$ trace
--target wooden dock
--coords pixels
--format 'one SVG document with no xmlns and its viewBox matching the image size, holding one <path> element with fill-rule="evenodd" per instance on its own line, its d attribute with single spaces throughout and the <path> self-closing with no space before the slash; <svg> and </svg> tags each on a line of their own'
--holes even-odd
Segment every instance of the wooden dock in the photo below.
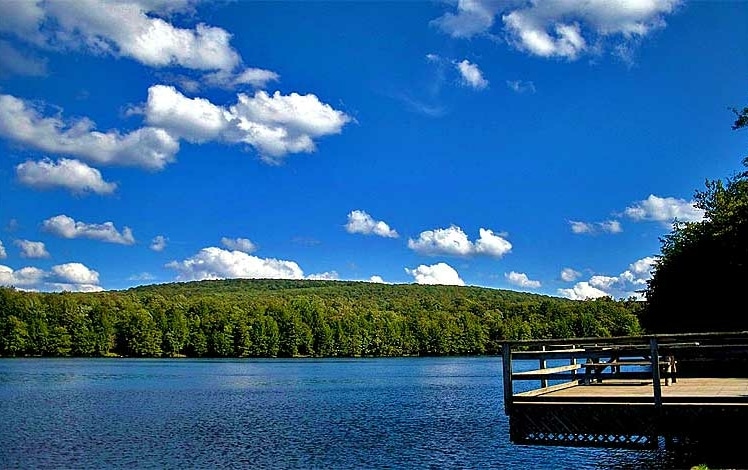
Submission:
<svg viewBox="0 0 748 470">
<path fill-rule="evenodd" d="M 661 440 L 668 442 L 706 438 L 727 440 L 748 446 L 748 432 L 744 431 L 748 416 L 748 332 L 659 335 L 607 338 L 584 338 L 508 342 L 503 345 L 504 409 L 509 417 L 511 441 L 520 444 L 656 448 Z"/>
</svg>

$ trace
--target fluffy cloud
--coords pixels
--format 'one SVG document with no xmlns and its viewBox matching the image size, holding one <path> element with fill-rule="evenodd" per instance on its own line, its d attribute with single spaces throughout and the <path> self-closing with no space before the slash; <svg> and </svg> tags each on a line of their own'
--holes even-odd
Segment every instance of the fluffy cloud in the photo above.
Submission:
<svg viewBox="0 0 748 470">
<path fill-rule="evenodd" d="M 651 277 L 651 272 L 657 260 L 655 257 L 645 257 L 630 264 L 627 269 L 617 276 L 595 275 L 591 276 L 589 280 L 576 283 L 571 289 L 558 289 L 558 293 L 567 298 L 579 300 L 607 296 L 615 298 L 632 298 L 643 299 L 642 291 L 646 289 L 648 281 Z M 563 279 L 569 282 L 574 279 Z"/>
<path fill-rule="evenodd" d="M 73 284 L 99 284 L 99 273 L 90 269 L 81 263 L 73 262 L 60 265 L 53 266 L 51 272 L 62 282 Z"/>
<path fill-rule="evenodd" d="M 505 277 L 509 283 L 520 287 L 529 288 L 537 288 L 541 287 L 541 282 L 536 280 L 530 280 L 525 273 L 520 273 L 513 271 L 505 274 Z"/>
<path fill-rule="evenodd" d="M 67 189 L 74 193 L 80 194 L 90 192 L 98 194 L 110 194 L 116 190 L 117 184 L 104 181 L 100 171 L 85 164 L 75 159 L 64 159 L 54 162 L 49 159 L 44 159 L 38 162 L 27 161 L 16 166 L 16 173 L 20 182 L 29 186 L 40 189 L 59 187 Z"/>
<path fill-rule="evenodd" d="M 565 268 L 561 271 L 560 275 L 561 279 L 566 282 L 572 282 L 579 278 L 581 275 L 581 273 L 571 268 Z"/>
<path fill-rule="evenodd" d="M 427 255 L 441 255 L 464 256 L 483 254 L 499 258 L 511 251 L 512 245 L 507 240 L 488 229 L 481 228 L 479 231 L 480 237 L 475 243 L 471 242 L 459 226 L 452 225 L 448 228 L 423 231 L 417 240 L 408 239 L 408 247 L 417 252 Z"/>
<path fill-rule="evenodd" d="M 432 22 L 453 37 L 468 37 L 489 32 L 500 14 L 503 32 L 509 43 L 518 49 L 539 57 L 559 57 L 573 60 L 588 52 L 600 49 L 606 42 L 612 42 L 616 51 L 628 49 L 630 44 L 646 36 L 652 31 L 665 26 L 664 16 L 673 12 L 682 0 L 645 0 L 612 2 L 605 0 L 578 0 L 542 1 L 459 0 L 456 13 L 449 12 Z"/>
<path fill-rule="evenodd" d="M 576 234 L 587 234 L 608 233 L 614 234 L 623 232 L 622 226 L 618 220 L 608 220 L 608 221 L 589 223 L 591 222 L 569 221 L 572 232 Z"/>
<path fill-rule="evenodd" d="M 279 163 L 285 155 L 291 153 L 312 152 L 316 150 L 314 139 L 328 135 L 340 133 L 344 125 L 351 121 L 350 117 L 322 102 L 313 94 L 302 95 L 295 93 L 284 95 L 276 91 L 272 96 L 264 91 L 257 91 L 253 96 L 238 94 L 236 103 L 228 107 L 218 106 L 203 98 L 188 98 L 173 87 L 156 84 L 149 89 L 147 102 L 143 110 L 146 120 L 151 126 L 168 131 L 169 135 L 198 143 L 213 140 L 229 143 L 244 143 L 255 149 L 266 163 Z"/>
<path fill-rule="evenodd" d="M 346 231 L 349 233 L 358 233 L 366 235 L 374 234 L 383 237 L 396 238 L 400 235 L 393 229 L 391 229 L 389 225 L 383 221 L 374 220 L 369 214 L 361 210 L 354 210 L 348 214 L 348 220 L 345 226 Z"/>
<path fill-rule="evenodd" d="M 317 273 L 308 275 L 305 279 L 314 280 L 339 280 L 339 274 L 335 271 L 328 271 L 330 272 Z"/>
<path fill-rule="evenodd" d="M 224 236 L 221 240 L 221 244 L 226 248 L 230 250 L 235 250 L 240 251 L 246 253 L 251 253 L 256 251 L 257 247 L 252 241 L 246 238 L 239 238 L 231 239 Z"/>
<path fill-rule="evenodd" d="M 4 259 L 7 258 L 7 254 L 4 246 L 1 240 L 0 242 L 0 259 Z"/>
<path fill-rule="evenodd" d="M 421 265 L 414 269 L 405 268 L 406 273 L 414 277 L 416 284 L 423 284 L 457 285 L 461 286 L 466 285 L 455 269 L 445 263 L 441 262 L 433 265 Z"/>
<path fill-rule="evenodd" d="M 165 266 L 178 272 L 177 279 L 181 281 L 212 279 L 239 278 L 301 279 L 305 278 L 303 272 L 296 262 L 269 258 L 261 258 L 239 251 L 229 251 L 216 247 L 206 247 L 193 256 L 182 261 L 172 261 Z"/>
<path fill-rule="evenodd" d="M 0 135 L 13 141 L 35 149 L 57 154 L 75 156 L 95 163 L 131 166 L 138 166 L 150 169 L 160 169 L 173 160 L 179 148 L 179 142 L 163 129 L 146 127 L 124 134 L 115 130 L 104 132 L 96 131 L 94 123 L 87 118 L 66 122 L 58 116 L 44 117 L 37 108 L 23 100 L 10 95 L 0 95 Z M 55 172 L 59 174 L 61 170 L 56 168 Z"/>
<path fill-rule="evenodd" d="M 42 242 L 37 241 L 21 240 L 15 240 L 14 244 L 19 247 L 21 257 L 28 258 L 47 258 L 51 256 L 46 249 L 45 244 Z"/>
<path fill-rule="evenodd" d="M 101 224 L 94 224 L 77 221 L 66 215 L 59 215 L 43 221 L 42 229 L 61 237 L 70 239 L 75 238 L 87 238 L 112 243 L 128 245 L 134 245 L 135 241 L 130 227 L 124 227 L 121 234 L 116 228 L 112 222 L 105 222 Z"/>
<path fill-rule="evenodd" d="M 385 282 L 381 276 L 377 275 L 373 275 L 369 278 L 369 282 L 376 283 L 385 283 Z"/>
<path fill-rule="evenodd" d="M 18 49 L 6 41 L 0 40 L 0 77 L 17 75 L 22 76 L 43 76 L 47 74 L 47 61 L 36 57 Z"/>
<path fill-rule="evenodd" d="M 53 266 L 49 272 L 35 267 L 25 267 L 18 270 L 14 270 L 8 266 L 0 265 L 0 285 L 11 286 L 26 290 L 95 292 L 104 290 L 99 284 L 99 274 L 80 263 L 76 262 Z"/>
<path fill-rule="evenodd" d="M 670 225 L 676 220 L 683 222 L 697 222 L 703 220 L 704 214 L 703 210 L 696 208 L 693 201 L 687 201 L 670 197 L 661 198 L 655 195 L 649 195 L 647 199 L 641 201 L 625 209 L 625 215 L 635 221 L 656 221 L 666 225 Z"/>
<path fill-rule="evenodd" d="M 161 252 L 166 248 L 168 240 L 165 236 L 161 235 L 157 235 L 157 236 L 153 238 L 150 245 L 150 249 L 157 252 Z"/>
<path fill-rule="evenodd" d="M 477 64 L 472 63 L 467 60 L 462 61 L 455 64 L 455 65 L 461 76 L 463 84 L 477 90 L 485 89 L 489 83 L 483 76 L 483 75 Z"/>
<path fill-rule="evenodd" d="M 457 13 L 448 12 L 431 23 L 454 37 L 467 38 L 489 30 L 494 25 L 494 18 L 500 8 L 500 2 L 496 0 L 459 0 L 457 4 Z"/>
</svg>

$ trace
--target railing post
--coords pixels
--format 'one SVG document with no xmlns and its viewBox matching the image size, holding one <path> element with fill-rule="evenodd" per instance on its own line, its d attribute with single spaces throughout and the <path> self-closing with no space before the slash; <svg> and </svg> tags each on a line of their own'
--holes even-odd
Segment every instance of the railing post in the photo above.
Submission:
<svg viewBox="0 0 748 470">
<path fill-rule="evenodd" d="M 547 362 L 545 357 L 541 356 L 539 360 L 539 369 L 543 369 L 547 368 Z M 541 388 L 545 388 L 549 385 L 547 379 L 542 379 L 541 378 L 540 383 Z M 542 351 L 546 351 L 546 346 L 542 344 Z"/>
<path fill-rule="evenodd" d="M 650 340 L 650 352 L 653 382 L 654 402 L 656 407 L 662 407 L 662 393 L 660 379 L 660 371 L 659 358 L 658 345 L 656 337 L 652 337 Z"/>
<path fill-rule="evenodd" d="M 504 390 L 504 406 L 505 412 L 508 416 L 512 405 L 513 397 L 512 371 L 511 358 L 511 349 L 509 343 L 502 343 L 503 384 Z"/>
</svg>

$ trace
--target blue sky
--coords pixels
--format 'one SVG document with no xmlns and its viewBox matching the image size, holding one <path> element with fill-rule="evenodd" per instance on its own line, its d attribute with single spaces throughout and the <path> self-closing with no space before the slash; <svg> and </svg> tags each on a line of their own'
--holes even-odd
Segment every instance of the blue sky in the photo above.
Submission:
<svg viewBox="0 0 748 470">
<path fill-rule="evenodd" d="M 748 106 L 748 2 L 655 0 L 463 1 L 210 2 L 142 0 L 10 1 L 0 4 L 0 284 L 41 291 L 121 289 L 143 284 L 218 278 L 303 278 L 476 285 L 582 299 L 606 295 L 625 299 L 643 288 L 672 220 L 699 220 L 703 215 L 691 205 L 694 192 L 708 179 L 724 178 L 736 172 L 745 153 L 746 135 L 730 130 L 733 117 L 728 108 Z"/>
</svg>

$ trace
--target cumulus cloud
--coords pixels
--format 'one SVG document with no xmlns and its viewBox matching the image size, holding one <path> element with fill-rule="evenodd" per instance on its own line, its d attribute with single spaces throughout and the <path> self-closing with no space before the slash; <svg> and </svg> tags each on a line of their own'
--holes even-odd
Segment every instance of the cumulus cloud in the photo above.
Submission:
<svg viewBox="0 0 748 470">
<path fill-rule="evenodd" d="M 163 251 L 167 247 L 168 240 L 165 236 L 161 235 L 157 235 L 157 236 L 153 238 L 150 245 L 150 249 L 154 251 L 159 252 Z"/>
<path fill-rule="evenodd" d="M 328 271 L 330 272 L 317 273 L 308 275 L 305 279 L 314 280 L 339 280 L 339 274 L 335 271 Z"/>
<path fill-rule="evenodd" d="M 392 238 L 396 238 L 399 236 L 396 230 L 392 229 L 386 222 L 373 219 L 369 214 L 361 210 L 354 210 L 348 214 L 348 220 L 345 226 L 346 231 L 353 234 L 358 233 L 366 235 L 374 234 L 383 237 Z"/>
<path fill-rule="evenodd" d="M 261 258 L 239 251 L 230 251 L 215 247 L 206 247 L 193 256 L 182 261 L 172 261 L 165 266 L 178 272 L 177 280 L 183 281 L 213 279 L 238 278 L 300 279 L 304 279 L 304 273 L 296 262 L 269 258 Z"/>
<path fill-rule="evenodd" d="M 477 90 L 485 89 L 489 83 L 484 77 L 480 69 L 477 64 L 472 63 L 467 60 L 462 60 L 462 61 L 455 64 L 455 65 L 461 76 L 462 82 L 464 85 Z"/>
<path fill-rule="evenodd" d="M 533 81 L 529 81 L 515 80 L 507 80 L 506 83 L 508 87 L 512 90 L 517 93 L 535 93 L 536 89 Z"/>
<path fill-rule="evenodd" d="M 121 233 L 118 231 L 112 222 L 105 222 L 101 224 L 87 223 L 75 220 L 68 216 L 63 214 L 48 219 L 43 222 L 42 228 L 46 231 L 61 237 L 70 239 L 75 238 L 86 238 L 111 243 L 127 245 L 131 245 L 135 243 L 132 231 L 129 227 L 124 227 Z"/>
<path fill-rule="evenodd" d="M 0 265 L 0 285 L 11 286 L 25 290 L 54 291 L 68 291 L 91 292 L 102 291 L 103 289 L 99 284 L 99 273 L 80 263 L 75 262 L 53 266 L 49 272 L 35 267 L 26 267 L 16 270 L 8 266 Z"/>
<path fill-rule="evenodd" d="M 572 299 L 581 300 L 606 296 L 614 298 L 634 298 L 642 300 L 644 297 L 642 292 L 647 286 L 647 280 L 651 279 L 651 272 L 657 260 L 655 257 L 645 257 L 630 264 L 627 269 L 616 276 L 602 275 L 593 275 L 586 281 L 576 283 L 572 288 L 558 290 L 559 295 Z M 568 283 L 574 279 L 567 278 Z"/>
<path fill-rule="evenodd" d="M 525 273 L 521 273 L 513 271 L 505 274 L 505 278 L 506 278 L 508 282 L 514 285 L 525 288 L 533 288 L 533 289 L 541 287 L 541 282 L 536 280 L 531 280 Z"/>
<path fill-rule="evenodd" d="M 257 91 L 254 95 L 238 94 L 236 103 L 228 107 L 218 106 L 203 98 L 189 98 L 170 86 L 156 85 L 149 88 L 147 103 L 143 110 L 147 122 L 157 128 L 167 131 L 169 135 L 197 143 L 214 140 L 234 144 L 246 144 L 255 149 L 263 160 L 269 163 L 280 163 L 285 155 L 292 153 L 313 152 L 317 149 L 314 139 L 340 133 L 344 125 L 351 121 L 350 117 L 322 102 L 313 94 L 302 95 L 295 93 L 284 95 L 277 91 L 271 95 L 264 91 Z"/>
<path fill-rule="evenodd" d="M 377 275 L 373 275 L 369 278 L 369 282 L 376 283 L 385 283 L 385 282 L 381 276 Z"/>
<path fill-rule="evenodd" d="M 444 31 L 454 37 L 463 38 L 468 38 L 487 31 L 493 26 L 495 16 L 500 9 L 501 2 L 494 0 L 459 0 L 457 4 L 457 13 L 447 12 L 441 17 L 430 22 Z"/>
<path fill-rule="evenodd" d="M 420 284 L 458 285 L 461 286 L 466 285 L 456 270 L 446 263 L 441 262 L 433 265 L 421 265 L 414 269 L 405 268 L 406 273 L 414 277 L 415 283 Z"/>
<path fill-rule="evenodd" d="M 251 253 L 257 250 L 257 246 L 250 240 L 246 238 L 233 238 L 221 237 L 221 244 L 226 248 L 230 250 L 237 250 L 246 253 Z"/>
<path fill-rule="evenodd" d="M 448 255 L 457 256 L 486 255 L 499 258 L 510 252 L 512 247 L 511 243 L 501 236 L 496 234 L 492 230 L 481 228 L 479 232 L 480 238 L 474 243 L 470 241 L 464 231 L 458 226 L 452 225 L 448 228 L 423 231 L 417 239 L 408 239 L 408 247 L 416 252 L 427 255 Z"/>
<path fill-rule="evenodd" d="M 588 234 L 607 233 L 614 234 L 621 233 L 623 230 L 619 221 L 615 220 L 607 220 L 609 221 L 596 222 L 569 221 L 572 232 L 576 234 Z"/>
<path fill-rule="evenodd" d="M 116 184 L 104 180 L 99 170 L 91 167 L 75 159 L 63 159 L 55 162 L 49 159 L 44 159 L 40 161 L 27 161 L 16 166 L 16 173 L 20 182 L 28 186 L 39 189 L 45 189 L 59 187 L 66 189 L 76 194 L 82 194 L 90 192 L 98 194 L 111 194 L 117 189 Z"/>
<path fill-rule="evenodd" d="M 62 282 L 74 284 L 99 284 L 99 272 L 90 269 L 81 263 L 74 262 L 53 266 L 51 272 Z"/>
<path fill-rule="evenodd" d="M 581 273 L 571 268 L 563 268 L 560 274 L 561 279 L 566 282 L 573 282 L 581 276 Z"/>
<path fill-rule="evenodd" d="M 647 199 L 640 201 L 633 205 L 625 209 L 624 215 L 635 221 L 656 221 L 668 226 L 672 224 L 676 220 L 680 222 L 698 222 L 704 219 L 704 211 L 695 207 L 694 201 L 688 201 L 671 197 L 659 197 L 655 195 L 649 195 Z"/>
<path fill-rule="evenodd" d="M 21 257 L 26 258 L 46 258 L 50 257 L 50 255 L 46 248 L 44 243 L 39 241 L 19 240 L 15 240 L 14 244 L 19 247 Z"/>
<path fill-rule="evenodd" d="M 4 259 L 7 258 L 7 254 L 4 246 L 1 240 L 0 242 L 0 259 Z"/>
<path fill-rule="evenodd" d="M 647 0 L 611 2 L 607 0 L 516 1 L 510 0 L 458 0 L 456 12 L 448 12 L 432 23 L 454 37 L 470 37 L 480 34 L 489 34 L 500 15 L 503 33 L 508 43 L 520 50 L 539 57 L 556 57 L 574 60 L 586 53 L 596 51 L 609 44 L 614 52 L 629 51 L 634 44 L 655 30 L 665 26 L 665 16 L 674 12 L 682 0 Z"/>
<path fill-rule="evenodd" d="M 86 118 L 66 122 L 60 116 L 44 117 L 37 107 L 23 100 L 10 95 L 0 95 L 0 136 L 31 148 L 57 154 L 73 156 L 96 163 L 131 166 L 137 166 L 150 169 L 160 169 L 173 160 L 179 148 L 179 142 L 163 129 L 148 127 L 144 127 L 125 134 L 115 130 L 104 132 L 96 131 L 94 122 Z M 51 170 L 57 174 L 65 170 L 69 171 L 74 164 Z M 89 178 L 93 175 L 95 182 L 95 173 L 87 172 Z M 32 166 L 25 171 L 33 171 Z M 49 164 L 45 168 L 50 169 Z"/>
</svg>

